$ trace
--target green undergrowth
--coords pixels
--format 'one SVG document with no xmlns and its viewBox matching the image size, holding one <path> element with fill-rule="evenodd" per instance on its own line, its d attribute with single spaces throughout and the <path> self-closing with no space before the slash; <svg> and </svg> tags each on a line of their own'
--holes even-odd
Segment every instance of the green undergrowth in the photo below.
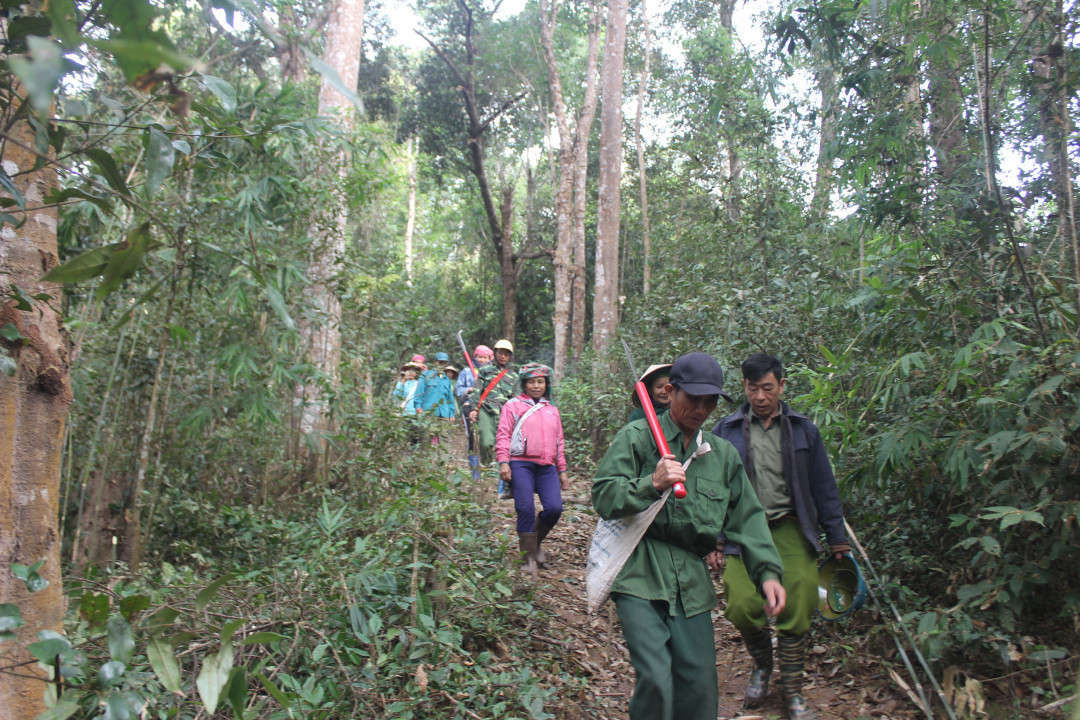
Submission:
<svg viewBox="0 0 1080 720">
<path fill-rule="evenodd" d="M 487 510 L 470 498 L 468 474 L 425 451 L 408 451 L 376 472 L 372 464 L 361 474 L 339 473 L 330 485 L 266 507 L 219 507 L 190 500 L 167 542 L 153 571 L 135 576 L 122 569 L 66 582 L 70 608 L 63 637 L 44 635 L 35 655 L 48 667 L 61 666 L 63 693 L 46 717 L 167 718 L 223 717 L 248 718 L 552 718 L 553 686 L 583 685 L 560 669 L 567 664 L 551 650 L 531 646 L 532 626 L 544 620 L 507 560 L 507 545 L 493 529 Z M 194 538 L 201 545 L 182 562 L 178 549 L 191 547 Z"/>
</svg>

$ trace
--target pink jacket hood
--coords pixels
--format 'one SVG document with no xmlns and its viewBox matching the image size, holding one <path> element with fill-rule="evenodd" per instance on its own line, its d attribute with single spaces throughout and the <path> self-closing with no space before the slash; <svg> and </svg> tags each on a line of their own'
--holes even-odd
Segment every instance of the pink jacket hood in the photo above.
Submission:
<svg viewBox="0 0 1080 720">
<path fill-rule="evenodd" d="M 563 430 L 558 409 L 545 398 L 535 401 L 523 393 L 508 401 L 502 409 L 496 435 L 495 450 L 496 460 L 501 463 L 513 460 L 529 461 L 542 465 L 555 465 L 560 473 L 566 470 Z M 526 440 L 526 454 L 518 456 L 510 456 L 511 437 L 517 420 L 531 409 L 537 401 L 543 405 L 524 421 L 521 432 Z"/>
</svg>

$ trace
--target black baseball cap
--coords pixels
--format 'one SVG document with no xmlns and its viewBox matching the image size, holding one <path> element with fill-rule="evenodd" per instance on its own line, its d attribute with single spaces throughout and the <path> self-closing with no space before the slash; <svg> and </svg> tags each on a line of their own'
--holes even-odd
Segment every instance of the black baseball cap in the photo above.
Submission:
<svg viewBox="0 0 1080 720">
<path fill-rule="evenodd" d="M 723 372 L 718 362 L 711 356 L 703 352 L 692 352 L 681 356 L 676 359 L 670 370 L 670 382 L 691 395 L 719 395 L 729 402 L 733 399 L 723 389 Z"/>
</svg>

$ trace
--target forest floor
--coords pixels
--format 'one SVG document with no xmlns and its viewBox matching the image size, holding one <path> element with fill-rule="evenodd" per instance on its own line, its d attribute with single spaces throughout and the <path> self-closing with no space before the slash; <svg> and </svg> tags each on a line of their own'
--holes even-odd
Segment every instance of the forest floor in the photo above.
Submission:
<svg viewBox="0 0 1080 720">
<path fill-rule="evenodd" d="M 585 603 L 584 574 L 587 553 L 597 517 L 589 501 L 590 478 L 572 477 L 571 489 L 564 494 L 564 514 L 544 545 L 550 561 L 540 574 L 536 591 L 536 604 L 553 621 L 547 636 L 536 636 L 536 642 L 558 648 L 580 670 L 572 675 L 588 675 L 587 693 L 575 688 L 556 689 L 556 700 L 544 708 L 562 720 L 625 718 L 635 678 L 612 603 L 608 602 L 597 616 L 588 616 Z M 806 696 L 822 720 L 905 720 L 923 715 L 891 678 L 880 656 L 864 643 L 822 628 L 819 620 L 811 631 L 815 633 L 807 669 Z M 722 616 L 719 606 L 714 612 L 720 720 L 772 720 L 785 717 L 778 689 L 774 686 L 765 705 L 752 713 L 740 714 L 743 692 L 751 663 L 737 631 Z M 512 501 L 497 501 L 493 480 L 486 480 L 481 497 L 490 508 L 497 532 L 505 536 L 508 546 L 516 547 L 515 515 Z"/>
</svg>

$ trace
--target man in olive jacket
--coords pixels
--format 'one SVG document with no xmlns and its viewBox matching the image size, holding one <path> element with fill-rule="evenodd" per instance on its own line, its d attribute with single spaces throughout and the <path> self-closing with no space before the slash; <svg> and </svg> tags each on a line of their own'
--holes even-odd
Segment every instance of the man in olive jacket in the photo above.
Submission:
<svg viewBox="0 0 1080 720">
<path fill-rule="evenodd" d="M 670 410 L 658 420 L 673 455 L 660 456 L 644 419 L 629 423 L 619 431 L 597 469 L 592 491 L 593 505 L 604 519 L 627 517 L 646 509 L 676 482 L 684 482 L 688 494 L 680 500 L 671 494 L 617 577 L 611 591 L 636 674 L 636 683 L 629 710 L 631 720 L 716 720 L 718 697 L 711 612 L 718 601 L 708 567 L 719 567 L 717 544 L 720 533 L 744 546 L 748 570 L 763 599 L 765 611 L 773 616 L 783 610 L 786 594 L 779 581 L 781 566 L 763 513 L 732 445 L 701 429 L 722 391 L 723 374 L 716 360 L 704 353 L 690 353 L 675 360 L 666 392 L 671 396 Z M 683 464 L 701 444 L 708 442 L 711 452 L 697 456 L 684 472 Z"/>
<path fill-rule="evenodd" d="M 783 560 L 783 584 L 788 594 L 787 608 L 776 619 L 780 664 L 780 681 L 789 720 L 812 720 L 814 716 L 802 694 L 802 679 L 811 618 L 818 603 L 817 555 L 824 549 L 819 539 L 819 529 L 823 531 L 831 553 L 837 556 L 850 552 L 838 489 L 817 425 L 782 402 L 785 381 L 783 366 L 778 358 L 758 352 L 745 360 L 741 367 L 747 402 L 736 412 L 722 419 L 713 429 L 713 433 L 729 441 L 739 453 L 758 498 L 765 511 L 774 542 Z M 773 666 L 771 630 L 746 570 L 739 539 L 728 537 L 723 551 L 727 558 L 723 575 L 727 605 L 724 615 L 739 629 L 754 663 L 744 700 L 749 709 L 764 703 Z"/>
</svg>

